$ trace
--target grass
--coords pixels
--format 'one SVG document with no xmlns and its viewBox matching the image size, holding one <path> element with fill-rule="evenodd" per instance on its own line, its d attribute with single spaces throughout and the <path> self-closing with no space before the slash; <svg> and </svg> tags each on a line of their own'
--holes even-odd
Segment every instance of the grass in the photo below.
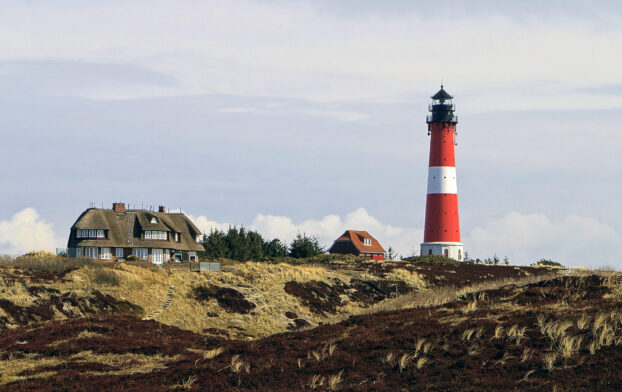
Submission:
<svg viewBox="0 0 622 392">
<path fill-rule="evenodd" d="M 69 258 L 62 256 L 58 256 L 47 253 L 35 253 L 18 257 L 2 256 L 0 258 L 0 267 L 10 267 L 31 270 L 39 272 L 56 273 L 64 273 L 86 266 L 91 266 L 97 263 L 95 260 L 83 257 L 81 258 Z"/>
<path fill-rule="evenodd" d="M 367 309 L 362 313 L 369 314 L 381 311 L 389 311 L 410 308 L 430 307 L 442 305 L 451 302 L 468 294 L 497 289 L 510 284 L 521 286 L 555 278 L 559 276 L 556 272 L 548 274 L 536 276 L 529 276 L 518 278 L 496 279 L 462 287 L 450 286 L 435 286 L 419 291 L 407 294 L 400 297 L 387 299 Z M 466 310 L 472 313 L 477 307 L 478 302 L 476 298 L 467 305 Z"/>
</svg>

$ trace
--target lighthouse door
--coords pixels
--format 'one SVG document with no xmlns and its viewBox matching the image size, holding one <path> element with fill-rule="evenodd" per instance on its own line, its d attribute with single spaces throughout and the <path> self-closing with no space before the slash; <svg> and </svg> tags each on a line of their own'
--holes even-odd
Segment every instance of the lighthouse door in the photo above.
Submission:
<svg viewBox="0 0 622 392">
<path fill-rule="evenodd" d="M 448 249 L 446 247 L 443 251 L 443 254 L 445 258 L 448 258 L 449 257 L 448 253 Z"/>
</svg>

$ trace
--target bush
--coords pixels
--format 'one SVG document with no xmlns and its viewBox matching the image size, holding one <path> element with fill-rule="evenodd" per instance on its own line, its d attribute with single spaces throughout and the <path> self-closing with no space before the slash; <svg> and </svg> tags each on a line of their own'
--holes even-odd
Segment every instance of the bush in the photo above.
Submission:
<svg viewBox="0 0 622 392">
<path fill-rule="evenodd" d="M 541 259 L 535 263 L 531 264 L 533 266 L 544 266 L 559 267 L 564 268 L 564 267 L 561 263 L 553 261 L 549 259 L 543 259 L 545 258 Z"/>
<path fill-rule="evenodd" d="M 289 256 L 296 258 L 307 258 L 319 255 L 324 253 L 324 248 L 320 246 L 318 237 L 316 236 L 309 237 L 305 234 L 301 234 L 299 233 L 294 240 L 290 243 Z"/>
<path fill-rule="evenodd" d="M 96 284 L 103 285 L 115 286 L 119 286 L 120 282 L 119 276 L 111 269 L 99 266 L 101 267 L 95 268 L 92 281 Z"/>
<path fill-rule="evenodd" d="M 70 258 L 56 255 L 49 253 L 34 252 L 15 258 L 5 256 L 0 259 L 0 265 L 10 267 L 28 269 L 42 272 L 59 273 L 65 273 L 89 265 L 94 265 L 96 262 L 92 259 L 83 257 L 79 258 Z"/>
<path fill-rule="evenodd" d="M 404 261 L 410 262 L 416 264 L 424 264 L 445 265 L 450 265 L 455 266 L 463 264 L 455 260 L 438 255 L 424 255 L 422 256 L 413 256 L 401 259 Z"/>
</svg>

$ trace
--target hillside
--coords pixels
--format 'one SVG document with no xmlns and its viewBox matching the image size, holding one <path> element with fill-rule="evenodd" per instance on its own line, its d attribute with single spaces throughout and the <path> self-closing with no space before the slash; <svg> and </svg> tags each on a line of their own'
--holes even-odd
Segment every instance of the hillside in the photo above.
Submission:
<svg viewBox="0 0 622 392">
<path fill-rule="evenodd" d="M 617 273 L 576 272 L 522 267 L 467 265 L 458 266 L 414 265 L 336 261 L 300 265 L 249 263 L 236 265 L 231 272 L 210 275 L 129 265 L 117 266 L 118 286 L 96 285 L 98 267 L 84 266 L 59 276 L 8 267 L 2 273 L 6 296 L 3 308 L 4 329 L 0 333 L 0 366 L 4 390 L 107 390 L 121 387 L 125 390 L 168 390 L 176 388 L 199 390 L 433 390 L 619 390 L 622 380 L 616 369 L 622 364 L 622 313 L 622 281 Z M 156 298 L 165 299 L 171 285 L 175 286 L 173 302 L 153 320 L 140 320 L 157 308 L 149 303 Z M 71 298 L 76 305 L 58 306 L 59 298 Z M 371 281 L 379 290 L 367 290 Z M 400 296 L 390 298 L 395 287 Z"/>
</svg>

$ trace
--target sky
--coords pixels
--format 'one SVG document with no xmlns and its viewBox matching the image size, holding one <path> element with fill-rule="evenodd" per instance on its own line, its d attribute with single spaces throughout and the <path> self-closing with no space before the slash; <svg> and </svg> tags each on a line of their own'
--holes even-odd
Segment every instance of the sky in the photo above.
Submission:
<svg viewBox="0 0 622 392">
<path fill-rule="evenodd" d="M 316 234 L 327 248 L 345 229 L 367 230 L 384 245 L 405 256 L 417 253 L 423 234 L 429 140 L 425 118 L 430 98 L 442 84 L 455 98 L 459 119 L 456 157 L 462 242 L 471 257 L 508 257 L 513 264 L 528 264 L 545 257 L 569 266 L 622 268 L 622 211 L 617 207 L 622 196 L 622 71 L 622 4 L 615 1 L 442 1 L 226 1 L 3 1 L 0 9 L 0 254 L 20 254 L 29 250 L 65 247 L 70 226 L 90 203 L 109 208 L 117 200 L 137 207 L 162 205 L 188 213 L 203 231 L 240 224 L 288 242 L 298 233 Z"/>
</svg>

